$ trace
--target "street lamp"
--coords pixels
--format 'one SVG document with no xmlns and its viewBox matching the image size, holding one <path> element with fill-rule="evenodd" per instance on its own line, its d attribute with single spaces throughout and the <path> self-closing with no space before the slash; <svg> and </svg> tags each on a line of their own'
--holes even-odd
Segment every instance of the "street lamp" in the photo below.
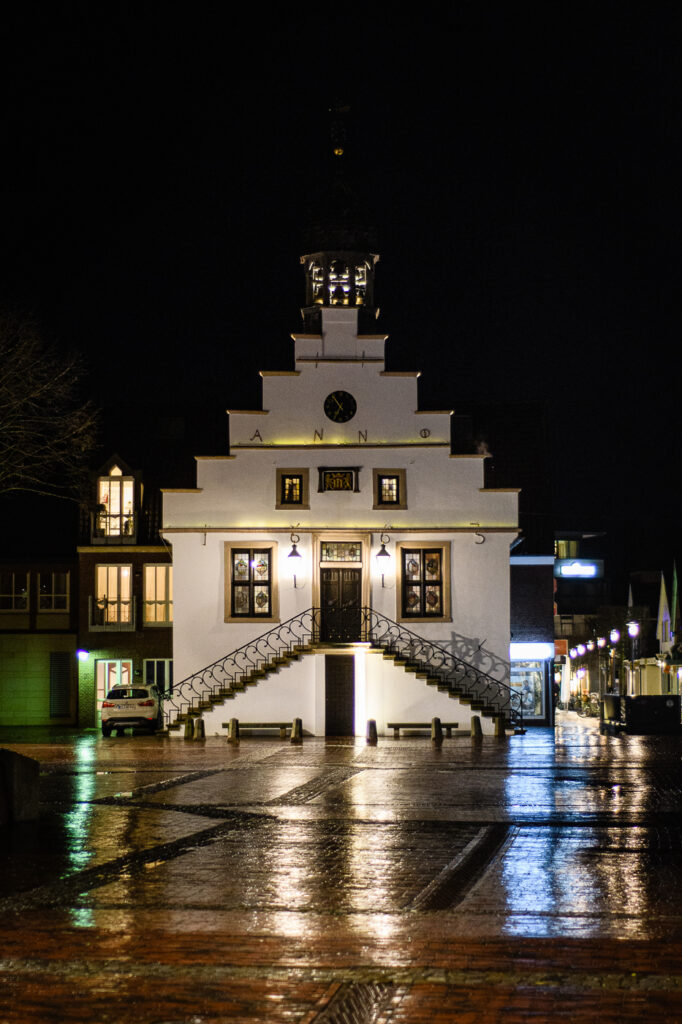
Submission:
<svg viewBox="0 0 682 1024">
<path fill-rule="evenodd" d="M 638 622 L 634 620 L 627 621 L 627 629 L 631 642 L 631 647 L 630 652 L 631 656 L 630 661 L 630 672 L 632 684 L 632 691 L 634 696 L 634 664 L 636 639 L 640 631 L 640 627 Z M 641 695 L 641 675 L 640 673 L 639 682 L 639 695 Z"/>
</svg>

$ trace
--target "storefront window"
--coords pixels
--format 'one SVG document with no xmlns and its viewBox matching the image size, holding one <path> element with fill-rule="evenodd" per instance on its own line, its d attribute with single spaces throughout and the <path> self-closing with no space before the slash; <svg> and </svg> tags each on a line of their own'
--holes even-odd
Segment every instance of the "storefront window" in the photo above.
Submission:
<svg viewBox="0 0 682 1024">
<path fill-rule="evenodd" d="M 523 718 L 543 718 L 545 713 L 544 702 L 544 683 L 545 661 L 511 661 L 511 688 L 521 694 Z"/>
</svg>

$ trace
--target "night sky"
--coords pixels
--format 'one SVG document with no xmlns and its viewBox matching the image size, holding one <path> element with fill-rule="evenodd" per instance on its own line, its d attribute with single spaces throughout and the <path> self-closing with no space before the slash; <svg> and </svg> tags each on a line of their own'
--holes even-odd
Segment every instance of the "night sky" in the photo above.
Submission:
<svg viewBox="0 0 682 1024">
<path fill-rule="evenodd" d="M 304 283 L 298 261 L 307 205 L 328 177 L 329 105 L 339 96 L 351 105 L 346 165 L 377 228 L 381 257 L 375 285 L 391 369 L 421 369 L 421 407 L 458 409 L 472 402 L 544 401 L 550 413 L 554 510 L 558 524 L 606 529 L 614 539 L 614 556 L 631 568 L 667 568 L 678 548 L 675 494 L 680 436 L 678 402 L 682 14 L 678 4 L 554 3 L 454 3 L 440 13 L 399 14 L 393 6 L 330 10 L 299 6 L 274 15 L 263 8 L 237 16 L 218 4 L 31 4 L 5 19 L 1 52 L 3 115 L 1 303 L 32 314 L 56 345 L 81 349 L 91 369 L 91 396 L 129 422 L 139 409 L 172 411 L 201 405 L 218 428 L 203 443 L 224 451 L 222 409 L 260 406 L 259 369 L 290 369 Z"/>
</svg>

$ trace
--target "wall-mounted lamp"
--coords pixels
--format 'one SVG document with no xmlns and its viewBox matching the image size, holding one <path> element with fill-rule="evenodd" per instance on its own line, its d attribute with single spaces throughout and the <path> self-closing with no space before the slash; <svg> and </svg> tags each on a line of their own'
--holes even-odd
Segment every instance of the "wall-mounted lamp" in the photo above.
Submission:
<svg viewBox="0 0 682 1024">
<path fill-rule="evenodd" d="M 79 661 L 87 661 L 89 657 L 90 653 L 87 649 L 78 649 L 76 653 Z"/>
<path fill-rule="evenodd" d="M 385 574 L 388 568 L 391 555 L 386 549 L 386 545 L 390 540 L 390 536 L 383 532 L 380 536 L 380 541 L 381 547 L 375 556 L 377 560 L 377 566 L 381 574 L 382 588 L 385 588 Z"/>
<path fill-rule="evenodd" d="M 292 544 L 292 548 L 288 555 L 290 562 L 288 563 L 293 580 L 294 589 L 297 589 L 297 575 L 300 576 L 302 569 L 302 556 L 297 549 L 297 545 L 300 540 L 299 534 L 292 532 L 290 538 Z"/>
</svg>

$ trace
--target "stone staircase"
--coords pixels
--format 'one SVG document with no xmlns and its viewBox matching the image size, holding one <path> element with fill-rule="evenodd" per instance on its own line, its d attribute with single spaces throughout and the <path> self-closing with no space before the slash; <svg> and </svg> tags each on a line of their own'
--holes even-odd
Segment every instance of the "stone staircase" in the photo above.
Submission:
<svg viewBox="0 0 682 1024">
<path fill-rule="evenodd" d="M 357 608 L 353 613 L 353 633 L 338 647 L 360 642 L 407 672 L 483 716 L 499 722 L 505 728 L 523 732 L 523 720 L 520 696 L 506 684 L 488 675 L 480 669 L 463 661 L 445 649 L 371 609 L 363 609 L 359 634 L 357 628 Z M 188 719 L 201 718 L 205 712 L 230 700 L 309 654 L 331 644 L 320 641 L 321 609 L 310 608 L 178 683 L 164 705 L 164 732 L 179 731 Z"/>
</svg>

